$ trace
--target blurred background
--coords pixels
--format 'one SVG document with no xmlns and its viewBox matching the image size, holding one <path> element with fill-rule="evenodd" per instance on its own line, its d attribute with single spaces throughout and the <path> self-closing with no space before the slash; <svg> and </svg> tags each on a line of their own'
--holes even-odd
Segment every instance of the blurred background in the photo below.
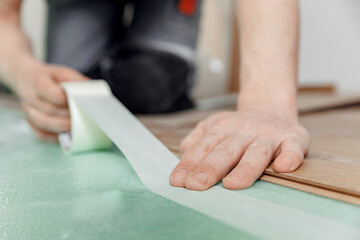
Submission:
<svg viewBox="0 0 360 240">
<path fill-rule="evenodd" d="M 300 67 L 299 72 L 300 86 L 327 85 L 334 85 L 340 93 L 349 93 L 360 92 L 360 0 L 314 0 L 310 1 L 301 0 L 301 34 Z M 231 81 L 237 73 L 232 64 L 234 59 L 233 50 L 237 48 L 234 44 L 234 22 L 234 15 L 232 11 L 233 0 L 204 0 L 202 21 L 198 49 L 198 60 L 197 83 L 193 94 L 199 98 L 222 95 L 230 92 L 233 87 Z M 34 51 L 37 57 L 41 59 L 45 56 L 44 50 L 47 8 L 44 0 L 24 0 L 24 5 L 22 11 L 22 23 L 33 44 Z"/>
</svg>

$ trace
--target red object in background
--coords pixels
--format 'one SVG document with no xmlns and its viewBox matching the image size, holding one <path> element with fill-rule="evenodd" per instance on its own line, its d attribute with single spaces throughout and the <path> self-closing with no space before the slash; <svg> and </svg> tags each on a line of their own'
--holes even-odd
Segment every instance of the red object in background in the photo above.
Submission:
<svg viewBox="0 0 360 240">
<path fill-rule="evenodd" d="M 197 5 L 197 0 L 179 0 L 178 7 L 180 12 L 184 14 L 185 15 L 191 16 L 195 14 Z"/>
</svg>

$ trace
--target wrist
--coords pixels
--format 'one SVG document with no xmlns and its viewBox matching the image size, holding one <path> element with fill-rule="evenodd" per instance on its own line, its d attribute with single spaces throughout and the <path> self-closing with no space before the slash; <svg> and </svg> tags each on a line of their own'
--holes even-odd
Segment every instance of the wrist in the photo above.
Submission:
<svg viewBox="0 0 360 240">
<path fill-rule="evenodd" d="M 237 110 L 254 110 L 266 112 L 277 115 L 280 117 L 288 119 L 291 121 L 298 121 L 298 115 L 297 102 L 296 89 L 277 89 L 245 89 L 241 90 L 239 96 L 237 104 Z"/>
<path fill-rule="evenodd" d="M 23 55 L 14 56 L 14 57 L 11 61 L 10 60 L 8 65 L 9 71 L 9 77 L 11 81 L 10 83 L 12 90 L 16 92 L 18 87 L 22 82 L 27 80 L 31 75 L 32 77 L 32 72 L 42 66 L 42 63 L 37 60 L 31 55 L 27 54 L 23 54 Z"/>
</svg>

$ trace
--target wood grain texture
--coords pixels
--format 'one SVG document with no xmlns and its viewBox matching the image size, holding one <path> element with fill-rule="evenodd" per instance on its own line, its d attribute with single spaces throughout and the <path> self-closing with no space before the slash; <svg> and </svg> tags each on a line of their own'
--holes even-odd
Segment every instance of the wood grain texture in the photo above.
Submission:
<svg viewBox="0 0 360 240">
<path fill-rule="evenodd" d="M 265 174 L 260 177 L 261 180 L 272 183 L 299 190 L 310 193 L 333 199 L 350 203 L 356 205 L 360 206 L 360 198 L 354 196 L 322 188 L 298 182 L 285 179 L 279 178 L 275 176 L 272 176 Z"/>
<path fill-rule="evenodd" d="M 325 111 L 333 109 L 339 109 L 350 106 L 354 106 L 360 104 L 360 94 L 347 94 L 343 95 L 339 94 L 319 93 L 302 93 L 298 95 L 298 107 L 300 114 L 305 115 L 303 114 L 317 113 L 315 112 Z"/>
<path fill-rule="evenodd" d="M 339 109 L 360 104 L 360 94 L 344 94 L 326 93 L 322 93 L 304 92 L 298 94 L 298 109 L 300 114 L 308 114 L 335 109 Z M 228 94 L 230 95 L 225 95 L 202 99 L 198 99 L 196 102 L 196 106 L 198 110 L 203 110 L 220 109 L 225 107 L 229 108 L 234 107 L 237 102 L 238 94 Z"/>
</svg>

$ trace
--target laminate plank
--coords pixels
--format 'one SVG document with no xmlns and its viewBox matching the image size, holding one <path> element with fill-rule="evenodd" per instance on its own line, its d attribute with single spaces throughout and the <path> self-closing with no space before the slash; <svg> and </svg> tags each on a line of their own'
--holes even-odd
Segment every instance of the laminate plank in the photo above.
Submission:
<svg viewBox="0 0 360 240">
<path fill-rule="evenodd" d="M 343 108 L 349 106 L 360 105 L 360 94 L 340 94 L 318 93 L 302 93 L 298 95 L 298 108 L 301 115 L 312 113 L 334 109 L 338 109 Z"/>
<path fill-rule="evenodd" d="M 273 176 L 264 174 L 259 178 L 263 181 L 264 181 L 291 188 L 317 195 L 349 203 L 360 206 L 360 198 L 354 196 L 322 188 L 298 182 L 280 178 Z"/>
</svg>

